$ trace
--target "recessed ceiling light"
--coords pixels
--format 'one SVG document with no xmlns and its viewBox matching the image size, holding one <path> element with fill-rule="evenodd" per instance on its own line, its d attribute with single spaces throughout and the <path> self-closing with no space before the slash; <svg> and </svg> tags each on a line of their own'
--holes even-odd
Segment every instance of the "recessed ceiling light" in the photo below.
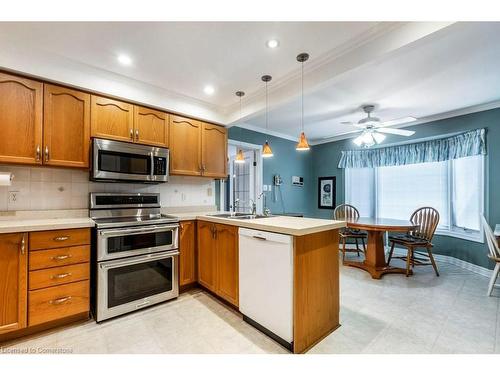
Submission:
<svg viewBox="0 0 500 375">
<path fill-rule="evenodd" d="M 204 93 L 208 95 L 213 95 L 215 91 L 214 87 L 210 85 L 208 85 L 204 87 Z"/>
<path fill-rule="evenodd" d="M 132 64 L 132 60 L 129 56 L 124 54 L 120 54 L 117 59 L 123 65 L 124 65 L 128 66 Z"/>
<path fill-rule="evenodd" d="M 279 45 L 279 41 L 275 39 L 270 39 L 272 40 L 268 40 L 266 44 L 268 48 L 269 48 L 273 49 L 278 47 Z"/>
</svg>

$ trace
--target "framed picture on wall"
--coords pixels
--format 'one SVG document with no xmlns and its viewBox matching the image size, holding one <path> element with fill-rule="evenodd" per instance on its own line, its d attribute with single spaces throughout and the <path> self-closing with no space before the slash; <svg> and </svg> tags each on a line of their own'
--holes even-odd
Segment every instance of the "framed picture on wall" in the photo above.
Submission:
<svg viewBox="0 0 500 375">
<path fill-rule="evenodd" d="M 318 209 L 334 209 L 336 204 L 335 200 L 336 200 L 336 176 L 332 176 L 328 177 L 318 177 Z"/>
</svg>

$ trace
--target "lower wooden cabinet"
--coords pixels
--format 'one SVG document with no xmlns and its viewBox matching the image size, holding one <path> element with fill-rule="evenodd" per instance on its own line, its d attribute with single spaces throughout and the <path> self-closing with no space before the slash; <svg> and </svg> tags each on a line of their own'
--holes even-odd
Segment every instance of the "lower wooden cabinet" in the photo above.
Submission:
<svg viewBox="0 0 500 375">
<path fill-rule="evenodd" d="M 239 300 L 239 280 L 238 271 L 239 267 L 238 248 L 238 228 L 234 226 L 218 224 L 203 221 L 199 221 L 197 229 L 198 237 L 198 279 L 199 283 L 219 296 L 235 306 L 238 306 Z"/>
<path fill-rule="evenodd" d="M 14 233 L 12 234 L 0 234 L 0 334 L 20 329 L 25 328 L 27 324 L 27 316 L 26 312 L 27 304 L 27 287 L 28 283 L 27 274 L 27 257 L 28 237 L 26 233 Z"/>
<path fill-rule="evenodd" d="M 0 341 L 7 337 L 17 337 L 44 327 L 36 327 L 43 323 L 54 322 L 61 319 L 85 314 L 89 312 L 90 292 L 90 228 L 33 232 L 27 233 L 0 234 Z"/>
<path fill-rule="evenodd" d="M 196 226 L 195 221 L 181 221 L 179 229 L 180 229 L 179 240 L 180 238 L 179 249 L 180 253 L 179 260 L 179 286 L 183 286 L 197 282 L 196 267 Z"/>
</svg>

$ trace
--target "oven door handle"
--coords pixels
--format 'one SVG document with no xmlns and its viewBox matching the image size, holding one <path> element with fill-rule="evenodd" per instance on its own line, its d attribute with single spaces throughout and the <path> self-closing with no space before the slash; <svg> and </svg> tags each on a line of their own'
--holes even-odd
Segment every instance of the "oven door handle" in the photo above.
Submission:
<svg viewBox="0 0 500 375">
<path fill-rule="evenodd" d="M 111 230 L 103 230 L 99 231 L 99 236 L 106 237 L 110 237 L 124 235 L 129 235 L 145 233 L 152 233 L 165 231 L 172 230 L 176 230 L 178 227 L 178 225 L 169 225 L 167 226 L 155 226 L 141 227 L 140 229 L 136 228 L 125 229 Z"/>
<path fill-rule="evenodd" d="M 176 251 L 172 251 L 165 254 L 150 254 L 132 258 L 134 259 L 122 260 L 112 261 L 99 264 L 101 269 L 107 269 L 143 263 L 147 261 L 151 261 L 170 258 L 179 255 L 180 253 L 177 249 Z"/>
</svg>

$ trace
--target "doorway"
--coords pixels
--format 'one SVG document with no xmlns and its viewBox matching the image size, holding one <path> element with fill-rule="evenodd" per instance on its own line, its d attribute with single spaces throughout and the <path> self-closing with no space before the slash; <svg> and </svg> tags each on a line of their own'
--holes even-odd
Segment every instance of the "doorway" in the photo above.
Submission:
<svg viewBox="0 0 500 375">
<path fill-rule="evenodd" d="M 231 211 L 251 213 L 252 209 L 252 202 L 256 203 L 257 213 L 261 214 L 263 210 L 263 204 L 261 199 L 263 170 L 262 166 L 261 145 L 257 145 L 233 140 L 229 140 L 228 145 L 228 178 L 221 187 L 221 195 L 220 200 L 225 211 Z M 235 163 L 236 154 L 238 149 L 242 149 L 245 157 L 245 163 Z"/>
</svg>

